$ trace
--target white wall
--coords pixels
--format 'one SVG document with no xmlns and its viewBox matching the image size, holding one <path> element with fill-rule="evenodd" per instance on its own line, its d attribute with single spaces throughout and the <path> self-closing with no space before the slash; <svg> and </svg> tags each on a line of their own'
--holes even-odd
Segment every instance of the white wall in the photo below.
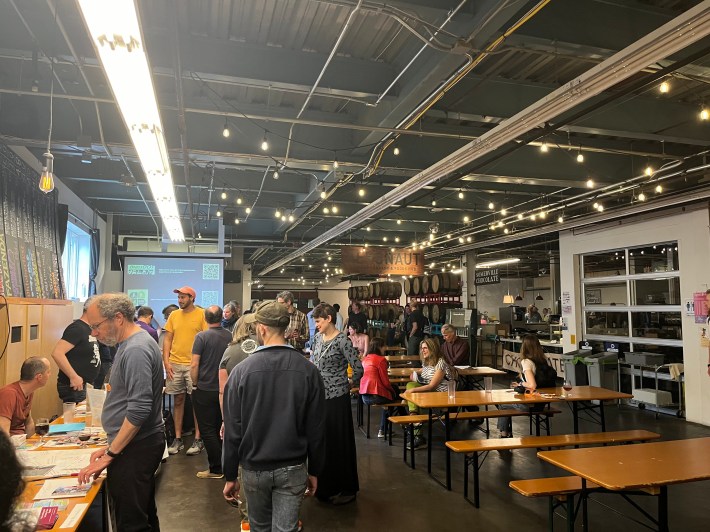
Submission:
<svg viewBox="0 0 710 532">
<path fill-rule="evenodd" d="M 509 279 L 511 280 L 503 279 L 499 284 L 483 285 L 477 286 L 477 300 L 479 305 L 478 310 L 482 315 L 487 310 L 489 318 L 496 320 L 500 318 L 499 313 L 499 308 L 507 305 L 503 304 L 503 298 L 508 291 L 508 285 L 510 288 L 510 293 L 515 297 L 518 293 L 523 297 L 523 301 L 516 301 L 514 305 L 527 307 L 530 304 L 534 304 L 538 308 L 541 315 L 543 308 L 552 308 L 551 294 L 551 290 L 547 289 L 538 291 L 536 290 L 523 290 L 524 284 L 529 284 L 529 280 L 514 278 Z M 535 286 L 548 288 L 550 285 L 549 277 L 535 279 Z M 544 298 L 539 302 L 534 298 L 539 294 Z"/>
<path fill-rule="evenodd" d="M 569 327 L 563 336 L 564 351 L 574 349 L 582 331 L 581 300 L 578 266 L 578 256 L 581 254 L 618 248 L 653 244 L 658 242 L 677 241 L 681 276 L 681 301 L 692 297 L 694 292 L 704 292 L 708 289 L 710 256 L 710 234 L 708 205 L 693 208 L 689 207 L 670 210 L 647 217 L 619 221 L 590 228 L 560 232 L 561 293 L 570 292 L 572 304 L 572 314 L 562 314 Z M 693 317 L 683 315 L 682 321 L 686 390 L 685 396 L 686 408 L 686 418 L 691 421 L 710 425 L 710 378 L 707 373 L 708 349 L 700 347 L 700 335 L 703 325 L 695 325 Z"/>
</svg>

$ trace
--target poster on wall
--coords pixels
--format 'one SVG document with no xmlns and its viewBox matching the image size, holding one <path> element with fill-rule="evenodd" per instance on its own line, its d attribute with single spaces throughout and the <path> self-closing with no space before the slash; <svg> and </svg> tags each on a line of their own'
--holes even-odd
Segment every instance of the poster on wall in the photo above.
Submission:
<svg viewBox="0 0 710 532">
<path fill-rule="evenodd" d="M 503 361 L 503 369 L 519 373 L 522 371 L 522 367 L 520 363 L 520 354 L 517 352 L 511 351 L 504 348 L 502 351 Z M 564 364 L 562 363 L 561 354 L 545 352 L 545 356 L 546 356 L 550 365 L 556 370 L 558 378 L 564 378 Z"/>
<path fill-rule="evenodd" d="M 702 324 L 707 323 L 708 313 L 708 305 L 706 300 L 706 296 L 705 292 L 694 292 L 693 295 L 694 305 L 693 305 L 695 320 L 695 324 Z"/>
</svg>

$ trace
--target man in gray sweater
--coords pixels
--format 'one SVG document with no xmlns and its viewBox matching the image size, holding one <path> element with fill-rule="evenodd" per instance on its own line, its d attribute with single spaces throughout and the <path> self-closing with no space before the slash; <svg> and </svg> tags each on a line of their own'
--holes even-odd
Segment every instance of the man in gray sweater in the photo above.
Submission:
<svg viewBox="0 0 710 532">
<path fill-rule="evenodd" d="M 81 484 L 90 482 L 107 467 L 109 492 L 112 500 L 118 530 L 160 530 L 155 501 L 155 487 L 154 474 L 161 460 L 165 447 L 165 439 L 161 406 L 163 379 L 162 357 L 157 344 L 150 335 L 133 322 L 135 308 L 131 300 L 125 293 L 99 295 L 92 299 L 86 313 L 91 333 L 100 342 L 109 346 L 120 344 L 115 356 L 109 383 L 111 387 L 103 407 L 102 423 L 108 437 L 108 447 L 95 451 L 90 458 L 90 464 L 79 472 L 78 479 Z"/>
<path fill-rule="evenodd" d="M 253 532 L 281 531 L 297 531 L 298 515 L 303 496 L 315 496 L 318 475 L 323 467 L 324 453 L 324 386 L 317 368 L 303 357 L 301 353 L 285 343 L 284 334 L 290 322 L 289 314 L 283 305 L 273 301 L 264 303 L 253 313 L 242 318 L 255 323 L 260 347 L 233 369 L 226 384 L 223 397 L 224 419 L 223 470 L 226 480 L 223 495 L 229 501 L 234 501 L 240 487 L 237 478 L 239 464 L 243 469 L 242 478 L 249 508 L 249 520 Z"/>
</svg>

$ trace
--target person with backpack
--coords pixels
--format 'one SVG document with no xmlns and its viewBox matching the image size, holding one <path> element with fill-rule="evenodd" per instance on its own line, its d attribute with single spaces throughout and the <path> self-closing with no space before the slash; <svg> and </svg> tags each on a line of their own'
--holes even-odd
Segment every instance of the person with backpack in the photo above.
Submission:
<svg viewBox="0 0 710 532">
<path fill-rule="evenodd" d="M 539 388 L 552 387 L 556 385 L 556 370 L 549 365 L 541 345 L 536 335 L 528 334 L 523 337 L 520 353 L 522 370 L 519 382 L 512 382 L 512 387 L 519 393 L 533 392 Z M 501 438 L 512 437 L 512 417 L 500 417 L 497 423 Z M 529 405 L 517 404 L 515 405 L 499 405 L 499 409 L 530 409 Z M 532 406 L 531 411 L 542 410 L 546 404 L 539 403 Z"/>
</svg>

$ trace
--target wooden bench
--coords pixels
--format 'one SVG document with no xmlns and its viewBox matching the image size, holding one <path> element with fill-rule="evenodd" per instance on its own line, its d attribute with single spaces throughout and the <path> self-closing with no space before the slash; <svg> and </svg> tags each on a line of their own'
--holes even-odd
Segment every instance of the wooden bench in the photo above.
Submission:
<svg viewBox="0 0 710 532">
<path fill-rule="evenodd" d="M 562 412 L 560 410 L 548 409 L 536 412 L 532 411 L 510 410 L 486 410 L 470 412 L 459 412 L 449 414 L 449 421 L 460 420 L 468 420 L 485 419 L 487 424 L 489 418 L 508 417 L 529 416 L 531 420 L 530 431 L 532 435 L 532 421 L 534 417 L 536 421 L 537 433 L 539 436 L 539 429 L 541 424 L 545 424 L 549 437 L 549 417 Z M 404 433 L 403 452 L 403 459 L 406 464 L 406 451 L 407 441 L 414 441 L 414 425 L 420 423 L 426 423 L 430 420 L 428 414 L 409 414 L 411 415 L 393 416 L 388 417 L 389 424 L 389 445 L 392 445 L 392 439 L 393 425 L 399 425 L 407 427 Z M 411 449 L 410 467 L 415 468 L 414 448 Z M 434 415 L 431 419 L 438 420 L 442 419 L 441 415 Z M 484 431 L 487 435 L 489 434 L 488 425 Z M 402 406 L 401 404 L 395 403 L 396 406 Z M 369 412 L 368 414 L 368 426 L 369 424 Z"/>
<path fill-rule="evenodd" d="M 573 532 L 577 509 L 574 503 L 574 496 L 582 491 L 582 479 L 577 476 L 559 477 L 517 480 L 509 483 L 510 487 L 522 495 L 528 497 L 549 497 L 548 514 L 549 531 L 553 532 L 554 527 L 553 520 L 556 509 L 560 506 L 565 505 L 568 530 Z M 585 489 L 589 491 L 597 490 L 599 486 L 591 482 L 587 482 Z"/>
<path fill-rule="evenodd" d="M 536 448 L 555 448 L 585 445 L 599 445 L 642 442 L 660 438 L 660 434 L 644 430 L 629 430 L 624 431 L 546 436 L 527 436 L 516 438 L 505 438 L 474 440 L 449 441 L 445 444 L 452 452 L 464 454 L 464 498 L 478 508 L 480 507 L 479 482 L 479 470 L 489 451 L 495 451 Z M 468 497 L 468 471 L 469 465 L 473 465 L 474 479 L 474 499 L 472 502 Z M 479 453 L 485 453 L 483 460 L 479 461 Z"/>
</svg>

